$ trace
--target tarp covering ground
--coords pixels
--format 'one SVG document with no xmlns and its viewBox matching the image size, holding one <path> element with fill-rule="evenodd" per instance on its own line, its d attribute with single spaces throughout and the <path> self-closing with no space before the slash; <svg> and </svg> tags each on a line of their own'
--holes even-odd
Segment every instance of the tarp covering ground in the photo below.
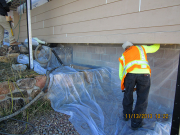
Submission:
<svg viewBox="0 0 180 135">
<path fill-rule="evenodd" d="M 45 71 L 57 67 L 59 67 L 50 74 L 50 81 L 48 89 L 48 98 L 50 99 L 52 108 L 58 112 L 64 113 L 71 116 L 69 119 L 76 129 L 79 134 L 84 135 L 170 135 L 171 124 L 172 118 L 172 110 L 165 108 L 157 102 L 152 102 L 150 99 L 144 120 L 144 126 L 135 131 L 131 129 L 131 120 L 124 122 L 122 113 L 123 109 L 122 103 L 123 97 L 123 93 L 120 88 L 120 81 L 117 69 L 106 67 L 95 67 L 91 69 L 83 70 L 75 69 L 68 66 L 64 66 L 60 65 L 53 54 L 51 60 L 43 68 L 39 68 L 41 64 L 36 64 L 35 70 L 39 72 Z M 134 92 L 134 107 L 136 102 L 136 92 Z M 45 56 L 45 52 L 39 54 L 39 56 Z M 56 49 L 55 49 L 58 54 L 62 54 Z"/>
<path fill-rule="evenodd" d="M 144 126 L 135 131 L 130 128 L 131 122 L 130 120 L 126 122 L 123 120 L 122 113 L 123 108 L 122 105 L 123 94 L 120 88 L 120 82 L 118 76 L 118 70 L 103 67 L 101 68 L 85 70 L 79 72 L 69 67 L 61 67 L 53 72 L 50 76 L 49 95 L 49 99 L 51 100 L 51 104 L 54 110 L 71 116 L 69 120 L 70 120 L 75 127 L 78 132 L 82 135 L 169 135 L 171 126 L 171 117 L 169 113 L 167 119 L 162 117 L 160 119 L 157 114 L 161 114 L 162 115 L 167 113 L 166 108 L 162 108 L 161 105 L 156 104 L 149 102 L 146 114 L 148 114 L 144 120 Z M 136 94 L 134 91 L 134 98 L 135 96 L 134 104 L 135 106 L 136 100 Z"/>
</svg>

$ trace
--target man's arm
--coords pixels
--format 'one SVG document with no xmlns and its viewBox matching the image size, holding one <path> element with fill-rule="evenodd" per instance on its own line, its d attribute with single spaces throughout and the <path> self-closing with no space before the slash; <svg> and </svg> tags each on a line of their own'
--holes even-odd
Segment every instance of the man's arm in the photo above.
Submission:
<svg viewBox="0 0 180 135">
<path fill-rule="evenodd" d="M 154 53 L 159 50 L 160 46 L 160 44 L 154 44 L 150 46 L 144 45 L 142 45 L 144 48 L 147 54 L 148 53 Z"/>
<path fill-rule="evenodd" d="M 121 81 L 123 77 L 123 71 L 124 69 L 122 64 L 121 63 L 120 61 L 119 66 L 119 77 Z"/>
</svg>

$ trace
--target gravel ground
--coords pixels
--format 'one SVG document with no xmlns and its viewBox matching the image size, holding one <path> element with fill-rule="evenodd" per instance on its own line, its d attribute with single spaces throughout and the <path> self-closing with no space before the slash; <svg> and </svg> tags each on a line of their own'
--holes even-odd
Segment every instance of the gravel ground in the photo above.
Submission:
<svg viewBox="0 0 180 135">
<path fill-rule="evenodd" d="M 6 131 L 6 133 L 13 134 L 24 134 L 29 133 L 28 134 L 29 135 L 66 135 L 79 135 L 79 134 L 75 129 L 74 127 L 68 119 L 70 116 L 57 112 L 56 112 L 53 110 L 50 111 L 41 116 L 36 116 L 33 118 L 30 117 L 28 122 L 35 126 L 35 130 L 33 130 L 32 126 L 31 126 L 28 124 L 26 129 L 26 124 L 25 124 L 21 122 L 14 121 L 10 121 L 8 120 L 7 124 L 3 124 L 6 125 L 6 128 L 4 128 Z M 3 125 L 1 122 L 0 124 L 1 128 Z M 31 133 L 30 133 L 27 132 L 32 131 Z M 0 130 L 1 132 L 3 131 L 1 130 Z"/>
</svg>

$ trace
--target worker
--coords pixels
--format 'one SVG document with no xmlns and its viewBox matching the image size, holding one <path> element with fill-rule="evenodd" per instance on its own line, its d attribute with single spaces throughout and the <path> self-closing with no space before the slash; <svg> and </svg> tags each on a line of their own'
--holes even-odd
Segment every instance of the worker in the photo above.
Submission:
<svg viewBox="0 0 180 135">
<path fill-rule="evenodd" d="M 146 111 L 148 103 L 148 98 L 150 87 L 150 81 L 151 71 L 147 58 L 147 53 L 153 53 L 157 51 L 160 47 L 160 44 L 154 44 L 150 46 L 144 45 L 140 45 L 134 46 L 131 42 L 127 41 L 122 45 L 122 47 L 125 51 L 119 59 L 119 77 L 121 81 L 121 88 L 123 93 L 124 91 L 123 104 L 123 118 L 126 122 L 127 121 L 131 118 L 131 127 L 134 131 L 135 130 L 141 127 L 142 127 L 143 123 L 142 124 L 143 119 L 143 115 L 141 115 L 146 113 Z M 135 107 L 133 111 L 133 90 L 134 92 L 136 88 L 137 99 Z"/>
<path fill-rule="evenodd" d="M 0 0 L 0 46 L 3 45 L 4 31 L 5 28 L 8 32 L 9 34 L 9 41 L 11 46 L 17 45 L 21 43 L 16 42 L 15 38 L 12 34 L 11 32 L 11 28 L 9 22 L 6 21 L 6 16 L 8 16 L 7 12 L 11 11 L 10 10 L 9 8 L 11 4 L 11 2 L 7 3 L 6 4 L 6 0 Z"/>
</svg>

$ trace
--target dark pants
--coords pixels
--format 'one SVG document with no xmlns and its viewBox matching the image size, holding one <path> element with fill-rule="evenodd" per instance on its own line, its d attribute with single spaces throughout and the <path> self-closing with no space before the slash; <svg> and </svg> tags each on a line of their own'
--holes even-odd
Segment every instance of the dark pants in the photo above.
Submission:
<svg viewBox="0 0 180 135">
<path fill-rule="evenodd" d="M 136 118 L 136 116 L 139 116 L 145 113 L 146 113 L 146 111 L 148 103 L 148 98 L 150 86 L 150 75 L 148 74 L 135 74 L 129 73 L 126 75 L 125 82 L 125 91 L 123 101 L 123 113 L 124 117 L 129 117 L 130 114 L 131 118 L 131 126 L 134 127 L 138 127 L 141 123 L 143 119 L 141 118 Z M 134 86 L 136 85 L 137 100 L 135 108 L 133 112 L 132 113 L 133 103 L 133 94 Z M 136 115 L 131 115 L 131 114 L 135 114 Z"/>
</svg>

